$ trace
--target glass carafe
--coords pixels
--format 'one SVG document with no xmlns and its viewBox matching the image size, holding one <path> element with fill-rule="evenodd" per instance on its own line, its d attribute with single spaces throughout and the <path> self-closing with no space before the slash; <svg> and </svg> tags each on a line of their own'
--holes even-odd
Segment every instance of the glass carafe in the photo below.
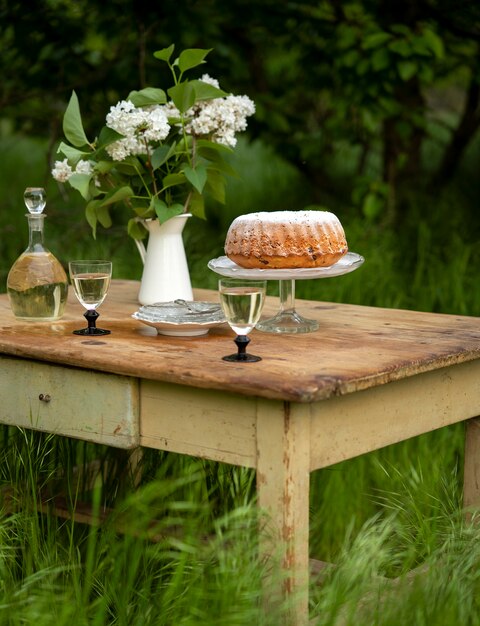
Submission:
<svg viewBox="0 0 480 626">
<path fill-rule="evenodd" d="M 7 278 L 7 290 L 12 311 L 18 319 L 33 321 L 55 321 L 61 318 L 64 313 L 68 289 L 68 279 L 63 267 L 53 254 L 43 244 L 45 214 L 42 213 L 46 203 L 46 195 L 43 188 L 26 188 L 24 195 L 24 200 L 29 212 L 26 216 L 28 220 L 29 236 L 29 243 L 27 248 L 16 261 L 11 268 Z"/>
</svg>

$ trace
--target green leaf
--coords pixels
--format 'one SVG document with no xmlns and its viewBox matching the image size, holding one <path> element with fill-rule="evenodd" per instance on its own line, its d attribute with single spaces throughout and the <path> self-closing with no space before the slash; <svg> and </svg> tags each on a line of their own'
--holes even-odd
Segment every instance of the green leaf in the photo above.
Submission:
<svg viewBox="0 0 480 626">
<path fill-rule="evenodd" d="M 75 173 L 67 180 L 70 186 L 80 192 L 83 198 L 87 201 L 91 199 L 91 195 L 89 191 L 90 183 L 92 176 L 91 174 L 85 174 Z"/>
<path fill-rule="evenodd" d="M 179 68 L 182 73 L 189 69 L 196 67 L 201 64 L 205 63 L 205 58 L 212 49 L 186 49 L 179 54 L 178 64 Z"/>
<path fill-rule="evenodd" d="M 56 152 L 62 154 L 67 158 L 70 163 L 76 164 L 80 160 L 86 157 L 88 158 L 92 154 L 89 152 L 82 151 L 67 144 L 63 142 L 61 142 Z"/>
<path fill-rule="evenodd" d="M 98 201 L 98 206 L 107 206 L 113 204 L 117 202 L 121 202 L 133 196 L 134 194 L 132 190 L 129 186 L 125 186 L 118 189 L 113 190 L 107 194 L 102 199 Z"/>
<path fill-rule="evenodd" d="M 184 175 L 187 179 L 197 191 L 201 194 L 205 185 L 207 178 L 207 172 L 206 167 L 198 166 L 194 169 L 187 165 L 183 170 Z"/>
<path fill-rule="evenodd" d="M 427 42 L 422 36 L 418 36 L 413 39 L 412 44 L 412 50 L 416 55 L 430 58 L 432 56 L 432 52 L 429 47 Z"/>
<path fill-rule="evenodd" d="M 196 101 L 200 101 L 207 100 L 224 97 L 229 95 L 228 93 L 212 85 L 201 80 L 193 80 L 189 82 L 193 87 L 195 91 Z"/>
<path fill-rule="evenodd" d="M 397 63 L 397 68 L 400 76 L 403 81 L 407 81 L 413 77 L 417 72 L 418 68 L 416 63 L 412 61 L 401 61 Z"/>
<path fill-rule="evenodd" d="M 167 189 L 167 188 L 183 184 L 187 181 L 183 172 L 169 174 L 164 177 L 162 182 L 163 186 L 163 190 Z"/>
<path fill-rule="evenodd" d="M 137 206 L 132 209 L 137 216 L 143 218 L 143 219 L 155 217 L 153 206 Z"/>
<path fill-rule="evenodd" d="M 148 105 L 157 104 L 165 104 L 167 100 L 165 92 L 161 89 L 148 87 L 143 89 L 139 91 L 131 91 L 128 96 L 127 99 L 131 101 L 136 107 L 140 107 Z"/>
<path fill-rule="evenodd" d="M 153 56 L 158 59 L 164 61 L 168 63 L 176 45 L 172 44 L 169 47 L 162 49 L 158 51 L 154 52 Z"/>
<path fill-rule="evenodd" d="M 200 193 L 194 192 L 190 198 L 189 211 L 194 215 L 202 219 L 206 219 L 205 208 L 205 203 L 204 198 Z"/>
<path fill-rule="evenodd" d="M 96 238 L 96 232 L 98 223 L 107 228 L 111 227 L 112 223 L 108 208 L 102 204 L 102 200 L 93 200 L 86 205 L 86 219 L 92 229 L 93 238 Z"/>
<path fill-rule="evenodd" d="M 135 239 L 139 240 L 144 239 L 147 235 L 148 231 L 147 230 L 140 221 L 135 218 L 132 218 L 128 221 L 127 228 L 128 235 Z"/>
<path fill-rule="evenodd" d="M 177 108 L 181 113 L 185 113 L 195 102 L 195 91 L 191 83 L 187 82 L 183 82 L 176 85 L 168 89 L 168 93 Z"/>
<path fill-rule="evenodd" d="M 112 129 L 107 127 L 103 127 L 100 132 L 97 143 L 97 150 L 100 150 L 124 137 L 123 135 Z"/>
<path fill-rule="evenodd" d="M 174 142 L 172 145 L 168 144 L 165 144 L 156 148 L 152 154 L 151 161 L 152 166 L 154 170 L 158 169 L 162 165 L 173 155 L 175 151 L 176 145 Z"/>
<path fill-rule="evenodd" d="M 341 23 L 339 26 L 337 34 L 338 38 L 338 48 L 341 50 L 345 50 L 355 45 L 357 38 L 357 30 L 355 27 Z"/>
<path fill-rule="evenodd" d="M 63 118 L 63 131 L 68 141 L 75 147 L 81 147 L 89 144 L 88 140 L 85 134 L 82 123 L 78 99 L 75 91 L 73 91 L 68 105 Z"/>
<path fill-rule="evenodd" d="M 444 43 L 442 39 L 433 31 L 427 28 L 425 28 L 423 32 L 423 36 L 428 46 L 433 53 L 437 59 L 443 59 L 445 54 L 444 47 Z"/>
<path fill-rule="evenodd" d="M 392 38 L 392 34 L 382 31 L 381 32 L 377 32 L 366 36 L 362 43 L 362 49 L 367 50 L 372 48 L 376 48 L 381 46 Z"/>
<path fill-rule="evenodd" d="M 233 153 L 233 151 L 230 147 L 204 139 L 197 139 L 196 144 L 197 148 L 210 148 L 218 152 Z"/>
<path fill-rule="evenodd" d="M 183 213 L 184 211 L 184 205 L 179 203 L 174 203 L 168 207 L 170 213 L 172 218 L 175 215 L 179 215 Z"/>
<path fill-rule="evenodd" d="M 212 169 L 232 177 L 239 177 L 236 171 L 231 164 L 223 159 L 218 155 L 212 151 L 209 153 L 207 149 L 203 155 L 203 150 L 201 156 L 207 160 L 208 160 L 208 169 Z"/>
<path fill-rule="evenodd" d="M 213 198 L 222 204 L 226 203 L 225 202 L 225 179 L 223 175 L 217 171 L 210 168 L 208 168 L 207 175 L 207 183 L 205 189 Z"/>
<path fill-rule="evenodd" d="M 121 161 L 117 161 L 113 162 L 116 168 L 119 172 L 128 176 L 135 176 L 139 171 L 145 170 L 143 163 L 135 156 L 131 156 Z"/>
<path fill-rule="evenodd" d="M 86 205 L 85 213 L 86 219 L 88 223 L 92 229 L 92 234 L 94 239 L 96 239 L 97 216 L 96 209 L 97 202 L 98 201 L 94 200 Z"/>
<path fill-rule="evenodd" d="M 104 227 L 106 228 L 110 228 L 112 226 L 112 222 L 108 207 L 104 206 L 100 206 L 96 208 L 98 222 Z"/>
<path fill-rule="evenodd" d="M 167 206 L 165 202 L 157 198 L 154 198 L 153 203 L 156 215 L 161 223 L 162 223 L 175 216 L 183 213 L 183 205 L 179 204 L 175 204 L 171 206 Z"/>
<path fill-rule="evenodd" d="M 398 39 L 388 44 L 388 48 L 392 51 L 404 57 L 408 57 L 412 55 L 412 50 L 410 44 L 404 39 Z"/>
<path fill-rule="evenodd" d="M 95 167 L 95 171 L 96 171 L 101 174 L 103 174 L 107 173 L 113 169 L 114 167 L 115 169 L 115 163 L 111 161 L 107 161 L 101 160 L 96 163 Z"/>
<path fill-rule="evenodd" d="M 372 66 L 375 71 L 377 71 L 385 69 L 389 66 L 390 62 L 390 56 L 387 49 L 383 48 L 378 48 L 380 49 L 375 50 L 371 58 Z"/>
<path fill-rule="evenodd" d="M 226 154 L 234 151 L 232 149 L 225 146 L 227 153 L 216 150 L 214 146 L 220 144 L 214 144 L 211 142 L 206 141 L 202 142 L 197 141 L 196 148 L 197 155 L 208 162 L 208 167 L 222 172 L 231 176 L 235 176 L 237 175 L 235 170 L 229 161 L 225 159 Z"/>
</svg>

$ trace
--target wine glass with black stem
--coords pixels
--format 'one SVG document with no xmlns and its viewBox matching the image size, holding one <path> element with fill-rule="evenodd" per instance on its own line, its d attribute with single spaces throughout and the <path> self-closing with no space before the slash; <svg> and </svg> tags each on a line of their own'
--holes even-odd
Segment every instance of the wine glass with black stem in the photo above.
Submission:
<svg viewBox="0 0 480 626">
<path fill-rule="evenodd" d="M 100 260 L 80 260 L 69 262 L 69 271 L 75 294 L 81 305 L 88 310 L 83 314 L 89 325 L 85 328 L 74 330 L 73 333 L 79 335 L 92 335 L 94 336 L 110 334 L 110 330 L 101 329 L 96 327 L 96 321 L 99 315 L 96 309 L 101 305 L 105 298 L 111 281 L 112 271 L 112 262 Z"/>
<path fill-rule="evenodd" d="M 219 284 L 220 302 L 228 324 L 236 334 L 235 343 L 238 349 L 237 353 L 222 357 L 224 361 L 243 362 L 253 362 L 260 361 L 261 357 L 247 353 L 246 348 L 250 341 L 249 334 L 260 319 L 266 295 L 266 281 L 243 280 L 228 278 L 221 278 Z"/>
</svg>

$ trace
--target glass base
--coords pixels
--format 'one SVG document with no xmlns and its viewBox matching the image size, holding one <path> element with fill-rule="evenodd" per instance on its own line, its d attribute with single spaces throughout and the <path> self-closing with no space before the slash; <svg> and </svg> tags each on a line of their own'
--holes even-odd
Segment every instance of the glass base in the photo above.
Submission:
<svg viewBox="0 0 480 626">
<path fill-rule="evenodd" d="M 293 334 L 298 333 L 308 333 L 316 331 L 319 327 L 319 323 L 315 320 L 308 319 L 301 316 L 294 310 L 289 310 L 287 311 L 281 311 L 273 317 L 262 321 L 256 325 L 256 329 L 263 332 L 278 333 L 289 333 Z"/>
<path fill-rule="evenodd" d="M 94 309 L 89 309 L 83 314 L 88 323 L 88 327 L 81 329 L 72 331 L 74 335 L 91 336 L 108 335 L 112 331 L 99 328 L 96 327 L 96 321 L 99 316 L 98 312 Z"/>
<path fill-rule="evenodd" d="M 236 353 L 226 356 L 222 357 L 222 361 L 223 360 L 230 362 L 257 362 L 262 360 L 261 357 L 245 353 L 241 354 Z"/>
<path fill-rule="evenodd" d="M 245 351 L 250 341 L 249 337 L 246 335 L 237 335 L 234 341 L 238 348 L 238 352 L 234 354 L 228 355 L 221 358 L 224 360 L 230 362 L 257 362 L 262 360 L 261 357 L 249 354 Z"/>
<path fill-rule="evenodd" d="M 98 328 L 92 328 L 88 327 L 82 329 L 71 331 L 74 333 L 73 334 L 85 336 L 92 336 L 107 335 L 112 333 L 110 332 L 112 331 Z"/>
</svg>

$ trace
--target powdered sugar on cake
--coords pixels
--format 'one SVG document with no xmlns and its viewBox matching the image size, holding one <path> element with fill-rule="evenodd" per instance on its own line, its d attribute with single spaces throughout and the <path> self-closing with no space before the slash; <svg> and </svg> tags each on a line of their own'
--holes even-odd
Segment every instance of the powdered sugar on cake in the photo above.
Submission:
<svg viewBox="0 0 480 626">
<path fill-rule="evenodd" d="M 250 221 L 282 224 L 283 223 L 292 223 L 296 224 L 303 223 L 311 224 L 312 220 L 319 222 L 339 222 L 338 218 L 333 213 L 326 211 L 275 211 L 271 212 L 258 212 L 242 215 L 236 218 L 232 224 L 236 222 L 250 222 Z"/>
</svg>

